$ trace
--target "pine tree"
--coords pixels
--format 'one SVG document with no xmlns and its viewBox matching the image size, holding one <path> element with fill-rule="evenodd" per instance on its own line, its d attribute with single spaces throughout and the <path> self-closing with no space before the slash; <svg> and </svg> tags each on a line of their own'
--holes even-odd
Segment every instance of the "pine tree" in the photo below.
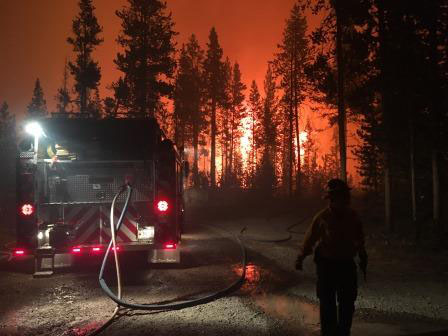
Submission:
<svg viewBox="0 0 448 336">
<path fill-rule="evenodd" d="M 68 87 L 68 80 L 67 61 L 65 61 L 62 85 L 58 90 L 55 99 L 57 103 L 57 113 L 59 113 L 62 115 L 67 114 L 69 111 L 69 106 L 71 102 L 71 99 Z"/>
<path fill-rule="evenodd" d="M 333 131 L 332 140 L 332 144 L 333 144 L 330 148 L 330 152 L 328 158 L 328 169 L 327 171 L 328 175 L 328 179 L 330 179 L 335 178 L 339 176 L 340 168 L 340 160 L 338 159 L 340 151 L 339 150 L 339 133 L 337 128 L 334 128 Z"/>
<path fill-rule="evenodd" d="M 11 139 L 12 135 L 14 132 L 14 127 L 13 127 L 15 119 L 13 115 L 9 112 L 9 107 L 7 103 L 8 102 L 3 102 L 3 103 L 0 107 L 0 138 L 2 142 L 3 143 L 9 139 Z"/>
<path fill-rule="evenodd" d="M 175 80 L 174 95 L 174 115 L 173 113 L 175 127 L 174 132 L 174 141 L 179 148 L 183 148 L 185 145 L 187 133 L 189 93 L 189 64 L 188 56 L 186 50 L 185 45 L 182 45 L 180 52 L 180 57 L 179 57 L 177 73 Z"/>
<path fill-rule="evenodd" d="M 276 160 L 277 154 L 276 150 L 277 146 L 277 107 L 278 103 L 276 95 L 276 84 L 274 79 L 272 70 L 269 64 L 264 83 L 264 87 L 265 97 L 263 101 L 263 111 L 262 126 L 263 132 L 262 155 L 260 167 L 257 173 L 257 185 L 266 192 L 272 193 L 277 185 L 276 166 Z"/>
<path fill-rule="evenodd" d="M 362 118 L 360 126 L 356 133 L 361 140 L 361 144 L 353 150 L 353 154 L 357 157 L 358 161 L 357 169 L 362 179 L 361 183 L 364 189 L 377 195 L 379 194 L 382 177 L 382 167 L 381 163 L 382 159 L 382 155 L 379 147 L 378 146 L 378 138 L 379 136 L 378 131 L 381 120 L 378 112 L 373 109 L 369 109 Z"/>
<path fill-rule="evenodd" d="M 215 28 L 212 28 L 209 37 L 209 41 L 207 44 L 206 58 L 204 64 L 205 94 L 210 111 L 211 137 L 211 166 L 210 170 L 211 182 L 211 186 L 214 190 L 216 186 L 216 138 L 218 133 L 217 124 L 217 108 L 225 105 L 227 101 L 226 92 L 226 74 L 224 64 L 222 60 L 223 55 L 223 51 L 220 46 Z"/>
<path fill-rule="evenodd" d="M 158 0 L 128 0 L 128 5 L 115 13 L 121 20 L 121 31 L 117 39 L 118 44 L 125 51 L 117 53 L 115 63 L 124 76 L 121 84 L 126 85 L 127 96 L 123 100 L 123 108 L 133 117 L 156 117 L 157 112 L 162 111 L 162 98 L 171 96 L 174 88 L 170 81 L 173 79 L 176 65 L 174 36 L 178 34 L 173 31 L 174 24 L 171 15 L 166 13 L 167 7 L 165 2 Z"/>
<path fill-rule="evenodd" d="M 204 94 L 204 86 L 202 76 L 203 71 L 202 67 L 204 57 L 204 53 L 200 46 L 194 34 L 190 38 L 188 44 L 182 47 L 179 62 L 174 94 L 175 118 L 175 139 L 182 145 L 186 141 L 193 146 L 193 182 L 195 186 L 199 186 L 199 140 L 200 136 L 205 130 L 207 125 L 205 117 L 206 117 L 203 106 Z"/>
<path fill-rule="evenodd" d="M 103 103 L 100 97 L 98 88 L 97 87 L 94 91 L 93 97 L 90 100 L 87 109 L 88 112 L 90 117 L 97 119 L 101 118 L 101 117 L 103 113 Z"/>
<path fill-rule="evenodd" d="M 279 132 L 280 147 L 281 177 L 281 182 L 282 188 L 285 194 L 291 195 L 292 178 L 292 174 L 293 168 L 290 169 L 290 165 L 293 163 L 291 159 L 291 153 L 290 138 L 291 134 L 289 125 L 290 105 L 282 98 L 279 103 L 279 115 L 280 115 L 278 132 Z"/>
<path fill-rule="evenodd" d="M 231 176 L 235 176 L 234 165 L 234 160 L 238 147 L 238 142 L 242 135 L 241 131 L 242 121 L 246 116 L 246 109 L 243 103 L 245 99 L 244 91 L 246 90 L 246 85 L 242 83 L 242 76 L 239 65 L 236 62 L 232 68 L 232 76 L 230 82 L 229 107 L 230 113 L 230 142 L 229 165 L 229 169 Z"/>
<path fill-rule="evenodd" d="M 27 111 L 28 117 L 32 118 L 36 118 L 43 117 L 47 115 L 47 112 L 46 101 L 44 97 L 44 93 L 40 83 L 40 81 L 37 77 L 35 84 L 34 90 L 33 91 L 33 95 L 29 104 L 27 108 Z"/>
<path fill-rule="evenodd" d="M 78 3 L 80 11 L 73 21 L 72 26 L 73 37 L 67 38 L 67 42 L 73 46 L 73 50 L 76 54 L 76 62 L 69 62 L 70 71 L 75 81 L 74 87 L 77 94 L 77 98 L 76 102 L 81 113 L 86 113 L 88 107 L 90 90 L 97 89 L 101 78 L 101 70 L 97 62 L 92 59 L 92 53 L 104 40 L 98 36 L 102 32 L 102 28 L 98 23 L 97 19 L 94 13 L 95 8 L 92 3 L 92 0 L 80 0 Z"/>
<path fill-rule="evenodd" d="M 114 98 L 110 97 L 106 97 L 103 101 L 104 111 L 105 118 L 115 118 L 116 116 L 116 103 Z"/>
<path fill-rule="evenodd" d="M 16 146 L 15 135 L 16 137 L 15 128 L 15 116 L 11 114 L 7 103 L 3 102 L 0 106 L 0 152 L 2 153 L 2 157 L 4 161 L 0 166 L 0 187 L 4 194 L 8 194 L 9 192 L 13 192 L 15 185 L 15 179 L 14 175 L 15 169 Z"/>
<path fill-rule="evenodd" d="M 263 117 L 262 124 L 264 136 L 264 150 L 268 153 L 274 163 L 275 157 L 276 148 L 277 140 L 277 122 L 276 117 L 278 105 L 278 101 L 276 95 L 276 85 L 271 66 L 268 64 L 268 69 L 265 77 L 264 86 L 265 97 L 263 103 Z"/>
<path fill-rule="evenodd" d="M 128 105 L 130 93 L 129 87 L 123 78 L 124 77 L 119 77 L 118 81 L 111 84 L 110 87 L 114 93 L 114 97 L 109 97 L 113 100 L 108 99 L 108 108 L 112 108 L 112 101 L 113 103 L 113 108 L 111 111 L 115 118 L 118 114 L 124 114 L 127 112 L 126 107 Z"/>
<path fill-rule="evenodd" d="M 371 0 L 322 0 L 312 5 L 313 12 L 324 15 L 322 23 L 312 34 L 312 40 L 317 52 L 310 68 L 310 81 L 314 84 L 317 100 L 326 103 L 337 111 L 330 119 L 332 123 L 337 123 L 339 134 L 339 152 L 340 168 L 339 177 L 347 181 L 347 157 L 346 134 L 347 112 L 351 112 L 353 100 L 364 98 L 355 92 L 365 84 L 365 78 L 370 75 L 372 70 L 371 63 L 372 59 L 368 43 L 372 36 L 376 36 L 377 32 L 370 30 L 369 20 L 366 16 L 372 8 L 370 8 Z"/>
<path fill-rule="evenodd" d="M 257 153 L 260 146 L 262 142 L 261 129 L 261 124 L 263 109 L 261 98 L 257 84 L 254 79 L 251 85 L 249 97 L 249 107 L 251 122 L 251 138 L 250 167 L 250 172 L 251 176 L 255 175 L 257 165 L 258 157 Z"/>
<path fill-rule="evenodd" d="M 296 183 L 299 190 L 300 186 L 301 166 L 300 161 L 299 120 L 299 108 L 305 97 L 306 84 L 304 75 L 305 69 L 309 60 L 309 53 L 308 40 L 306 36 L 307 25 L 306 20 L 300 5 L 297 2 L 292 8 L 290 16 L 286 22 L 286 26 L 284 30 L 282 43 L 278 46 L 279 50 L 274 61 L 274 69 L 276 76 L 280 77 L 280 85 L 284 92 L 283 102 L 289 107 L 288 114 L 288 122 L 289 138 L 288 142 L 289 150 L 289 189 L 290 194 L 292 194 L 293 186 L 292 187 L 293 174 L 292 170 L 294 165 L 295 157 L 297 157 Z M 294 147 L 298 148 L 294 154 Z"/>
<path fill-rule="evenodd" d="M 309 118 L 308 119 L 304 131 L 306 135 L 306 138 L 302 145 L 304 153 L 303 158 L 303 167 L 302 171 L 303 177 L 303 186 L 310 191 L 313 189 L 316 178 L 317 170 L 317 152 L 316 143 L 314 135 L 314 130 L 312 126 Z"/>
<path fill-rule="evenodd" d="M 217 124 L 219 131 L 220 147 L 221 155 L 222 171 L 220 185 L 225 187 L 229 185 L 231 177 L 230 160 L 231 127 L 231 116 L 232 112 L 230 100 L 231 90 L 232 92 L 231 83 L 233 68 L 230 60 L 227 56 L 224 64 L 225 84 L 226 100 L 225 102 L 219 111 L 217 118 Z"/>
</svg>

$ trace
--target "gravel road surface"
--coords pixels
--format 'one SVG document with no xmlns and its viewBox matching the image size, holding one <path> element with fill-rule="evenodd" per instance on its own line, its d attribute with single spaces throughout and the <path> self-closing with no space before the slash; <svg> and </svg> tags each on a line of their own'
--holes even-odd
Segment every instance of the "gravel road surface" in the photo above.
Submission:
<svg viewBox="0 0 448 336">
<path fill-rule="evenodd" d="M 207 304 L 181 310 L 153 312 L 123 310 L 103 334 L 114 335 L 319 335 L 319 318 L 314 287 L 314 266 L 310 257 L 306 262 L 304 273 L 293 270 L 297 247 L 308 224 L 304 216 L 299 218 L 252 218 L 241 220 L 207 222 L 207 224 L 237 233 L 243 232 L 242 236 L 248 251 L 248 262 L 246 282 L 239 290 L 231 295 Z M 80 260 L 76 268 L 58 271 L 52 278 L 33 279 L 30 272 L 32 260 L 8 261 L 4 257 L 0 263 L 0 335 L 87 335 L 107 320 L 114 308 L 114 303 L 102 293 L 97 280 L 98 260 Z M 168 265 L 148 266 L 142 257 L 137 255 L 123 255 L 124 297 L 131 302 L 147 303 L 174 302 L 200 297 L 224 288 L 237 279 L 242 271 L 241 259 L 239 247 L 229 234 L 195 225 L 191 219 L 182 242 L 182 262 L 179 266 Z M 392 335 L 448 335 L 448 275 L 442 271 L 438 276 L 421 274 L 413 276 L 410 272 L 391 265 L 376 264 L 373 257 L 368 283 L 361 281 L 357 315 L 353 326 L 353 335 L 371 336 Z M 114 286 L 114 272 L 112 268 L 108 272 L 108 282 Z M 256 240 L 276 240 L 280 242 L 261 242 Z"/>
</svg>

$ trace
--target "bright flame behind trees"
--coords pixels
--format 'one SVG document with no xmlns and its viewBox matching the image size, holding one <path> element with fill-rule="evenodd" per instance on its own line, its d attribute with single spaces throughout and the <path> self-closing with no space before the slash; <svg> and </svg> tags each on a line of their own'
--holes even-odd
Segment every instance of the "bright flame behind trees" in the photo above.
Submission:
<svg viewBox="0 0 448 336">
<path fill-rule="evenodd" d="M 251 129 L 252 121 L 252 117 L 248 116 L 241 120 L 241 131 L 242 135 L 239 141 L 240 145 L 239 149 L 242 155 L 244 167 L 248 169 L 250 162 L 250 154 L 254 149 L 253 143 L 250 141 L 253 137 L 252 128 Z M 301 146 L 307 141 L 308 137 L 308 133 L 305 131 L 300 131 L 300 136 L 299 134 L 300 142 Z M 305 154 L 305 148 L 301 147 L 300 152 L 301 159 L 303 162 L 303 157 Z M 297 151 L 297 142 L 295 138 L 295 148 Z"/>
<path fill-rule="evenodd" d="M 287 159 L 283 158 L 284 168 L 288 170 L 288 174 L 282 174 L 287 178 L 288 192 L 291 197 L 295 189 L 301 189 L 301 180 L 302 176 L 300 154 L 301 156 L 300 143 L 300 112 L 301 106 L 305 98 L 306 84 L 305 68 L 309 60 L 310 51 L 306 34 L 307 28 L 307 24 L 303 9 L 298 2 L 293 7 L 287 20 L 283 33 L 283 37 L 273 62 L 275 75 L 279 80 L 279 85 L 282 91 L 282 98 L 283 112 L 287 117 L 282 120 L 283 124 L 282 127 L 286 134 L 283 134 L 284 140 L 284 144 L 288 146 L 288 151 L 283 156 L 287 155 Z"/>
<path fill-rule="evenodd" d="M 238 63 L 225 58 L 223 50 L 219 45 L 216 31 L 212 29 L 204 61 L 198 63 L 197 73 L 204 88 L 196 92 L 201 96 L 193 110 L 203 113 L 206 125 L 197 144 L 212 155 L 203 156 L 199 185 L 226 188 L 243 187 L 261 189 L 270 192 L 292 194 L 308 186 L 322 184 L 325 179 L 334 177 L 336 157 L 332 153 L 323 155 L 322 145 L 329 148 L 328 144 L 322 144 L 320 135 L 318 145 L 310 123 L 304 128 L 303 122 L 313 118 L 312 111 L 305 103 L 307 99 L 303 78 L 303 68 L 307 58 L 306 51 L 291 58 L 291 51 L 297 50 L 306 45 L 303 39 L 306 26 L 299 7 L 295 6 L 287 23 L 282 44 L 274 62 L 269 62 L 261 95 L 254 80 L 248 91 L 243 82 L 243 76 Z M 179 89 L 183 87 L 187 89 L 183 95 L 175 94 L 175 118 L 182 115 L 180 107 L 191 105 L 192 95 L 190 91 L 192 81 L 185 77 L 185 52 L 182 50 L 179 60 L 178 73 L 175 92 L 180 93 Z M 180 144 L 191 145 L 191 128 L 194 123 L 189 116 L 184 121 L 176 119 L 174 134 Z M 199 157 L 192 159 L 193 149 L 188 150 L 189 160 L 199 162 Z M 319 124 L 319 128 L 326 128 L 326 125 Z M 183 140 L 183 133 L 187 138 Z"/>
</svg>

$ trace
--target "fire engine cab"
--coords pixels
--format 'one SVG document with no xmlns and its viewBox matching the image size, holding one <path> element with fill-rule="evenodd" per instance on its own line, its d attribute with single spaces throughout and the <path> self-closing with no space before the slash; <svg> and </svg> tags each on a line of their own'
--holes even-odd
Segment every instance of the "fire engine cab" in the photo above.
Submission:
<svg viewBox="0 0 448 336">
<path fill-rule="evenodd" d="M 69 266 L 76 257 L 100 255 L 104 252 L 111 238 L 110 219 L 111 201 L 124 184 L 132 185 L 133 193 L 121 228 L 117 235 L 117 251 L 140 251 L 146 253 L 150 263 L 180 263 L 179 247 L 184 216 L 183 197 L 184 180 L 188 172 L 188 165 L 183 162 L 181 155 L 170 140 L 168 140 L 154 119 L 126 119 L 122 118 L 98 120 L 83 118 L 54 117 L 27 122 L 20 140 L 17 162 L 17 246 L 14 252 L 15 256 L 33 255 L 35 259 L 35 276 L 51 275 L 56 265 Z M 126 197 L 119 196 L 114 221 L 116 222 Z"/>
</svg>

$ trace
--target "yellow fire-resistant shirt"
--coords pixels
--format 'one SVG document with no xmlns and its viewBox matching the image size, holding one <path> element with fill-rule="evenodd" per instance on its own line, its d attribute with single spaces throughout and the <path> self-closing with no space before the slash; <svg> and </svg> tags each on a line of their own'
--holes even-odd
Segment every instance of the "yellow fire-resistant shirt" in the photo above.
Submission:
<svg viewBox="0 0 448 336">
<path fill-rule="evenodd" d="M 299 258 L 304 258 L 313 253 L 314 246 L 317 246 L 320 256 L 325 258 L 339 260 L 350 259 L 354 257 L 359 253 L 365 252 L 365 244 L 362 224 L 356 212 L 352 209 L 348 209 L 340 213 L 335 211 L 328 207 L 317 214 L 314 218 L 311 225 L 307 230 L 301 250 L 299 254 Z"/>
</svg>

